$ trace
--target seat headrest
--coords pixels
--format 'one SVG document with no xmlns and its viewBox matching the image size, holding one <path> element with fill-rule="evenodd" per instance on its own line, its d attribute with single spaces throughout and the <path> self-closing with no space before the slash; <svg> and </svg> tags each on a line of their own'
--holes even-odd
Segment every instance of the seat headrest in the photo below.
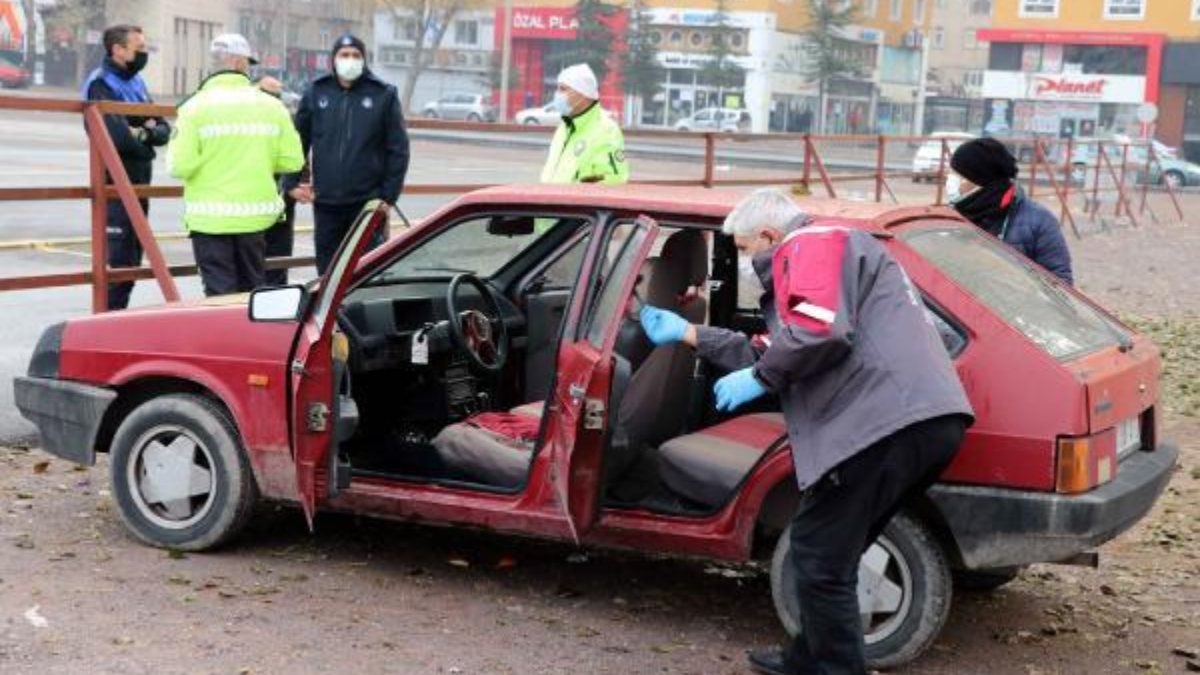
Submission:
<svg viewBox="0 0 1200 675">
<path fill-rule="evenodd" d="M 708 247 L 703 233 L 698 230 L 680 230 L 669 237 L 664 244 L 660 257 L 668 261 L 673 267 L 680 268 L 683 272 L 687 281 L 687 286 L 701 286 L 707 281 L 709 270 L 709 258 Z"/>
<path fill-rule="evenodd" d="M 686 270 L 683 266 L 671 264 L 661 257 L 647 259 L 642 269 L 642 278 L 638 285 L 638 289 L 646 303 L 652 306 L 673 311 L 679 311 L 681 299 L 690 285 L 686 276 Z"/>
</svg>

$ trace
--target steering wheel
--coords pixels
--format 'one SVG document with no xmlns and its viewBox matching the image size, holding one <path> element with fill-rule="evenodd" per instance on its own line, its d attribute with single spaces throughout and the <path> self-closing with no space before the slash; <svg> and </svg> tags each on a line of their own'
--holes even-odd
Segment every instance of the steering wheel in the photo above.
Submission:
<svg viewBox="0 0 1200 675">
<path fill-rule="evenodd" d="M 486 373 L 499 373 L 506 363 L 510 346 L 509 338 L 498 301 L 492 288 L 473 274 L 463 273 L 454 277 L 449 284 L 446 295 L 446 305 L 452 339 L 456 347 L 468 355 L 473 366 Z M 459 293 L 464 285 L 469 285 L 478 291 L 491 317 L 477 310 L 459 311 Z"/>
</svg>

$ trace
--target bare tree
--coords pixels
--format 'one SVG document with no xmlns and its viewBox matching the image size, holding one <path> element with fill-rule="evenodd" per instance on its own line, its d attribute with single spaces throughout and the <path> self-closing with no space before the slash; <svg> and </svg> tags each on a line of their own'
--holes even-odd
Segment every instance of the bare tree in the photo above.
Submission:
<svg viewBox="0 0 1200 675">
<path fill-rule="evenodd" d="M 396 21 L 411 22 L 408 34 L 412 37 L 413 47 L 406 70 L 407 74 L 401 96 L 401 102 L 404 110 L 409 110 L 417 82 L 421 75 L 433 62 L 447 32 L 456 17 L 463 12 L 481 6 L 481 0 L 379 0 L 378 4 L 380 8 L 391 12 Z"/>
</svg>

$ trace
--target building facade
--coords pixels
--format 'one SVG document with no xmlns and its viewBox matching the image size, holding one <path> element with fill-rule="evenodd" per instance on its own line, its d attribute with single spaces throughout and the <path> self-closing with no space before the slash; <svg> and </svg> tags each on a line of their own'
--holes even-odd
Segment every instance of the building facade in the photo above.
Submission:
<svg viewBox="0 0 1200 675">
<path fill-rule="evenodd" d="M 930 98 L 926 107 L 924 130 L 926 134 L 936 131 L 968 131 L 981 129 L 984 107 L 981 95 L 983 75 L 988 63 L 988 45 L 978 40 L 977 30 L 991 28 L 993 0 L 935 0 L 933 23 L 930 34 L 929 84 L 927 88 Z"/>
<path fill-rule="evenodd" d="M 456 14 L 446 30 L 438 50 L 424 49 L 421 58 L 425 65 L 417 81 L 410 104 L 411 111 L 420 111 L 425 104 L 451 94 L 478 94 L 491 95 L 494 65 L 498 63 L 493 39 L 494 25 L 494 11 L 487 9 Z M 417 56 L 418 21 L 410 14 L 387 10 L 375 13 L 375 72 L 403 92 Z M 425 35 L 427 44 L 433 43 L 433 35 Z"/>
<path fill-rule="evenodd" d="M 1168 144 L 1181 145 L 1194 154 L 1200 138 L 1200 83 L 1194 59 L 1200 55 L 1196 48 L 1200 35 L 1200 4 L 1194 0 L 998 0 L 995 7 L 995 28 L 979 31 L 979 39 L 989 42 L 989 59 L 982 94 L 987 102 L 984 132 L 1000 135 L 1008 133 L 1102 138 L 1110 134 L 1156 135 Z M 1170 69 L 1163 67 L 1169 54 L 1173 62 Z"/>
<path fill-rule="evenodd" d="M 279 77 L 291 90 L 302 91 L 313 78 L 329 72 L 333 42 L 343 33 L 353 33 L 365 41 L 369 49 L 375 39 L 371 12 L 365 12 L 363 3 L 344 0 L 309 0 L 303 3 L 284 0 L 233 0 L 231 11 L 231 30 L 243 34 L 259 54 L 261 73 Z"/>
</svg>

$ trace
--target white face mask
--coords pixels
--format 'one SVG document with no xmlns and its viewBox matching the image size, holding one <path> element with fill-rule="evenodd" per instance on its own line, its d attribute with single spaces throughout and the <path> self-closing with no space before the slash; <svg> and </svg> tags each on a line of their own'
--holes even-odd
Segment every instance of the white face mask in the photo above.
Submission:
<svg viewBox="0 0 1200 675">
<path fill-rule="evenodd" d="M 551 103 L 555 111 L 561 115 L 566 116 L 570 115 L 572 108 L 565 92 L 561 91 L 557 91 L 554 96 Z"/>
<path fill-rule="evenodd" d="M 350 57 L 342 57 L 335 60 L 335 70 L 338 77 L 346 81 L 354 81 L 361 77 L 364 70 L 364 60 Z"/>
<path fill-rule="evenodd" d="M 945 196 L 948 203 L 953 204 L 960 200 L 962 196 L 961 194 L 962 178 L 957 174 L 953 173 L 949 173 L 946 178 L 945 185 Z"/>
<path fill-rule="evenodd" d="M 739 283 L 746 285 L 743 287 L 759 294 L 765 293 L 765 287 L 761 279 L 754 268 L 752 256 L 743 254 L 738 256 L 738 267 Z"/>
</svg>

